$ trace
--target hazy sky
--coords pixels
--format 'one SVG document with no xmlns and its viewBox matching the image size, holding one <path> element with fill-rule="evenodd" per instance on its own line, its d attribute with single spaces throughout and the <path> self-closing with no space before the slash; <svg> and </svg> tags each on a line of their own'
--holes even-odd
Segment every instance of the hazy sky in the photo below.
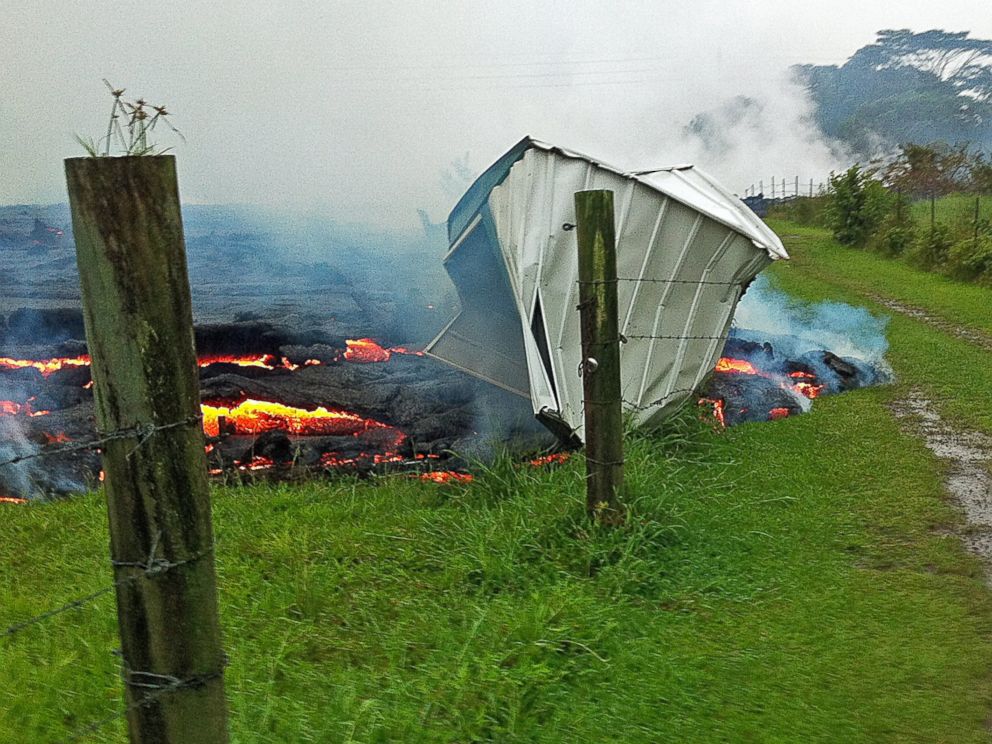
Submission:
<svg viewBox="0 0 992 744">
<path fill-rule="evenodd" d="M 417 206 L 442 219 L 458 195 L 440 177 L 453 161 L 465 158 L 475 174 L 527 133 L 631 169 L 695 161 L 739 192 L 757 178 L 782 175 L 821 179 L 828 168 L 843 165 L 801 122 L 807 103 L 784 80 L 792 63 L 840 63 L 883 28 L 969 30 L 976 36 L 992 39 L 992 12 L 979 0 L 916 1 L 682 0 L 461 2 L 337 1 L 88 2 L 84 0 L 0 0 L 0 203 L 64 201 L 61 158 L 82 153 L 72 134 L 100 137 L 111 102 L 101 77 L 170 109 L 187 143 L 162 135 L 161 144 L 176 145 L 182 195 L 189 202 L 256 203 L 314 211 L 348 221 L 369 221 L 392 226 L 415 224 Z M 760 117 L 729 136 L 731 149 L 716 156 L 681 137 L 682 128 L 696 112 L 714 109 L 736 94 L 753 96 L 765 105 Z"/>
</svg>

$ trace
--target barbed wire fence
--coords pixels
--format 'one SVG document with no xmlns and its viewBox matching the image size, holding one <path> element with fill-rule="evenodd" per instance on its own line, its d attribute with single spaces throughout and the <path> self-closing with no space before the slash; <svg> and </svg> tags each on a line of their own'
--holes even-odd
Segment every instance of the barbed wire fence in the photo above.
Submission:
<svg viewBox="0 0 992 744">
<path fill-rule="evenodd" d="M 214 554 L 214 544 L 181 560 L 170 561 L 157 555 L 162 535 L 160 531 L 154 536 L 148 557 L 142 561 L 108 560 L 112 569 L 131 569 L 130 574 L 86 594 L 10 624 L 0 632 L 0 643 L 6 644 L 13 638 L 63 614 L 79 610 L 126 586 L 142 580 L 157 580 L 175 570 L 194 563 Z M 132 711 L 149 705 L 166 695 L 187 689 L 199 687 L 223 674 L 229 660 L 223 653 L 215 671 L 186 678 L 132 669 L 120 649 L 109 650 L 120 660 L 120 677 L 125 688 L 140 694 L 135 700 L 102 717 L 79 726 L 57 742 L 78 742 L 98 733 L 111 723 L 125 717 Z M 104 446 L 112 442 L 130 439 L 136 440 L 134 446 L 125 457 L 130 458 L 158 433 L 192 425 L 202 426 L 202 417 L 198 415 L 171 423 L 138 425 L 109 432 L 98 433 L 98 437 L 89 441 L 49 447 L 38 451 L 14 456 L 0 462 L 0 470 L 26 461 L 87 451 L 100 453 Z"/>
<path fill-rule="evenodd" d="M 722 344 L 734 335 L 732 322 L 723 334 L 620 333 L 613 339 L 607 339 L 603 343 L 618 342 L 622 345 L 632 341 L 713 341 Z M 613 280 L 601 280 L 577 281 L 577 284 L 595 285 L 629 283 L 702 286 L 720 286 L 729 288 L 741 288 L 744 283 L 740 281 L 721 281 L 647 277 L 635 277 L 619 276 Z M 659 398 L 645 403 L 627 398 L 621 394 L 620 401 L 627 412 L 642 412 L 666 406 L 674 399 L 685 399 L 699 392 L 699 385 L 692 387 L 685 387 L 672 389 Z M 582 364 L 578 374 L 583 375 Z M 585 412 L 585 399 L 581 411 Z M 700 383 L 704 375 L 700 375 Z"/>
</svg>

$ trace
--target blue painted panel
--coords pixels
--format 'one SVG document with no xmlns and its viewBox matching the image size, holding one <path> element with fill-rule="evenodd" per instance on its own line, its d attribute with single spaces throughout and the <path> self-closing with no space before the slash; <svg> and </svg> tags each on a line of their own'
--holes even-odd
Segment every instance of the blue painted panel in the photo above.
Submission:
<svg viewBox="0 0 992 744">
<path fill-rule="evenodd" d="M 481 207 L 487 203 L 490 192 L 505 180 L 513 166 L 532 145 L 532 138 L 525 137 L 478 177 L 452 210 L 448 219 L 448 231 L 449 243 L 453 242 L 464 230 Z"/>
</svg>

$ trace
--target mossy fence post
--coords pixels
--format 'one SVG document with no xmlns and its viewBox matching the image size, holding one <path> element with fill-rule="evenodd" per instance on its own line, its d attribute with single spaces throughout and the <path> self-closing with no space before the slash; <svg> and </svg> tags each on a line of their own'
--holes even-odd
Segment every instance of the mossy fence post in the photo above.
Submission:
<svg viewBox="0 0 992 744">
<path fill-rule="evenodd" d="M 87 341 L 92 363 L 97 426 L 101 434 L 124 433 L 102 445 L 107 497 L 130 740 L 134 744 L 219 744 L 228 740 L 223 675 L 224 663 L 218 612 L 208 478 L 200 416 L 200 404 L 190 296 L 174 157 L 168 156 L 71 158 L 65 164 L 80 278 Z"/>
<path fill-rule="evenodd" d="M 581 333 L 587 487 L 587 509 L 591 517 L 601 524 L 618 525 L 625 521 L 625 510 L 622 499 L 624 486 L 622 411 L 618 314 L 616 251 L 614 228 L 613 192 L 607 189 L 575 192 Z"/>
</svg>

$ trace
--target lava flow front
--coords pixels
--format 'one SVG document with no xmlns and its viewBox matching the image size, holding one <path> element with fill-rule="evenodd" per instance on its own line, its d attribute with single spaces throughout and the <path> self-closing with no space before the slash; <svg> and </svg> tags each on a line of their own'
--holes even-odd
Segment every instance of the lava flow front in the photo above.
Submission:
<svg viewBox="0 0 992 744">
<path fill-rule="evenodd" d="M 235 404 L 219 402 L 204 403 L 202 407 L 204 432 L 209 436 L 219 436 L 221 432 L 221 417 L 224 421 L 227 433 L 249 435 L 254 435 L 276 430 L 299 435 L 315 435 L 352 436 L 374 429 L 393 430 L 398 444 L 404 439 L 404 434 L 383 423 L 348 412 L 330 410 L 321 406 L 310 410 L 273 402 L 250 399 Z"/>
<path fill-rule="evenodd" d="M 347 348 L 343 356 L 346 361 L 357 363 L 379 363 L 388 361 L 393 354 L 402 354 L 418 356 L 423 356 L 424 352 L 410 350 L 404 347 L 383 347 L 373 339 L 365 338 L 361 339 L 347 339 L 345 343 Z"/>
<path fill-rule="evenodd" d="M 31 405 L 33 397 L 22 403 L 18 403 L 14 401 L 4 400 L 0 400 L 0 416 L 5 416 L 22 415 L 32 417 L 47 416 L 50 412 L 46 410 L 34 410 Z"/>
<path fill-rule="evenodd" d="M 278 357 L 273 354 L 247 355 L 218 355 L 205 355 L 198 358 L 198 366 L 204 368 L 216 364 L 230 364 L 242 367 L 255 367 L 270 370 L 280 368 L 294 371 L 303 366 L 312 366 L 322 364 L 319 360 L 309 359 L 301 365 L 292 363 L 285 357 Z"/>
<path fill-rule="evenodd" d="M 76 367 L 89 366 L 91 362 L 90 357 L 85 355 L 75 357 L 63 358 L 54 358 L 39 360 L 16 359 L 7 357 L 0 357 L 0 369 L 6 369 L 10 370 L 28 368 L 33 368 L 37 370 L 46 378 L 56 372 L 66 367 Z"/>
</svg>

